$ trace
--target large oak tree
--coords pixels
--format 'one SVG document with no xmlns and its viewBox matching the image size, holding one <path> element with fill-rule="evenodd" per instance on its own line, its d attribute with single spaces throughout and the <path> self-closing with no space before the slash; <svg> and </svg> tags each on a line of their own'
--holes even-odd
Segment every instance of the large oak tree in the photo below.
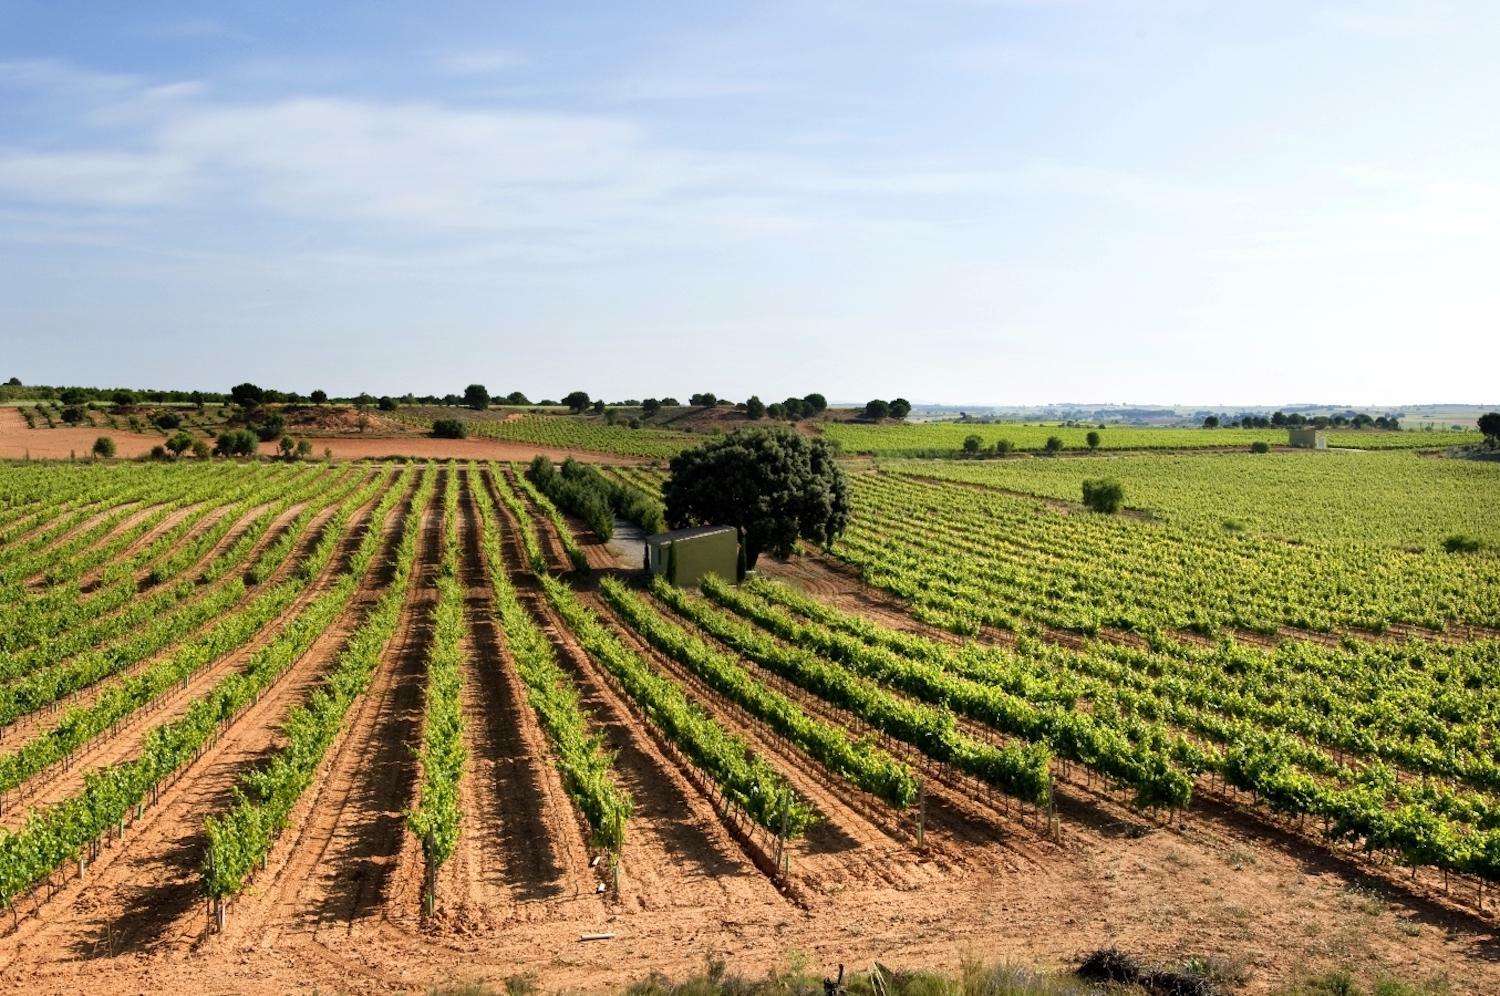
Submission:
<svg viewBox="0 0 1500 996">
<path fill-rule="evenodd" d="M 671 460 L 671 475 L 663 490 L 668 524 L 676 528 L 701 525 L 733 525 L 742 531 L 746 567 L 752 567 L 763 550 L 781 558 L 791 555 L 799 538 L 826 546 L 843 532 L 850 516 L 846 477 L 834 461 L 834 452 L 827 442 L 780 427 L 740 429 L 704 446 L 682 452 Z"/>
</svg>

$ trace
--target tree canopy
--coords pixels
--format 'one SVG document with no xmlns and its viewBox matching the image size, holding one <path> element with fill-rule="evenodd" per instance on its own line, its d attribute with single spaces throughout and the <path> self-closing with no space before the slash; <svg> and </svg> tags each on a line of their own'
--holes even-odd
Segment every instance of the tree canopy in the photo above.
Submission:
<svg viewBox="0 0 1500 996">
<path fill-rule="evenodd" d="M 1500 440 L 1500 412 L 1489 412 L 1479 417 L 1477 421 L 1479 430 L 1487 437 L 1493 440 Z"/>
<path fill-rule="evenodd" d="M 574 414 L 580 413 L 590 406 L 591 399 L 585 391 L 578 390 L 565 395 L 561 400 L 562 404 L 567 406 Z"/>
<path fill-rule="evenodd" d="M 266 391 L 256 385 L 247 382 L 233 386 L 230 391 L 230 397 L 233 402 L 243 408 L 248 409 L 259 407 L 265 400 Z"/>
<path fill-rule="evenodd" d="M 471 384 L 466 387 L 464 393 L 464 404 L 471 409 L 478 411 L 486 410 L 490 403 L 490 395 L 485 386 L 480 384 Z"/>
<path fill-rule="evenodd" d="M 704 446 L 683 451 L 670 461 L 671 474 L 663 490 L 668 524 L 677 528 L 700 525 L 732 525 L 741 529 L 746 566 L 753 567 L 760 553 L 766 550 L 779 557 L 790 556 L 799 538 L 826 545 L 842 534 L 847 524 L 850 510 L 846 480 L 828 443 L 785 428 L 742 428 Z"/>
</svg>

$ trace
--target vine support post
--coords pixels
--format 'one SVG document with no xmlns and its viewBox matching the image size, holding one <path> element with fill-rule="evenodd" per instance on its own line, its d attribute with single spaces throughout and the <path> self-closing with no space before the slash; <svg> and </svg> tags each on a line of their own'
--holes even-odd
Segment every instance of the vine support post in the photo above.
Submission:
<svg viewBox="0 0 1500 996">
<path fill-rule="evenodd" d="M 422 910 L 424 918 L 431 918 L 435 913 L 436 896 L 435 898 L 437 868 L 430 856 L 432 841 L 430 834 L 424 842 L 424 877 L 422 902 L 423 906 Z"/>
<path fill-rule="evenodd" d="M 918 784 L 917 845 L 919 849 L 925 849 L 925 830 L 926 798 L 925 781 Z"/>
</svg>

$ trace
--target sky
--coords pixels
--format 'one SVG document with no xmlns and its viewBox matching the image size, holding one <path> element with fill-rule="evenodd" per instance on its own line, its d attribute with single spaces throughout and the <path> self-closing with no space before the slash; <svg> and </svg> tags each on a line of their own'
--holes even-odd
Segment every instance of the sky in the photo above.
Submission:
<svg viewBox="0 0 1500 996">
<path fill-rule="evenodd" d="M 473 382 L 539 399 L 578 389 L 613 399 L 699 393 L 772 399 L 818 391 L 837 401 L 902 396 L 920 403 L 1399 404 L 1500 401 L 1500 5 L 1492 0 L 1220 3 L 1215 0 L 801 0 L 791 3 L 127 3 L 0 0 L 0 375 L 28 382 L 222 389 L 244 380 L 293 391 L 445 394 Z"/>
</svg>

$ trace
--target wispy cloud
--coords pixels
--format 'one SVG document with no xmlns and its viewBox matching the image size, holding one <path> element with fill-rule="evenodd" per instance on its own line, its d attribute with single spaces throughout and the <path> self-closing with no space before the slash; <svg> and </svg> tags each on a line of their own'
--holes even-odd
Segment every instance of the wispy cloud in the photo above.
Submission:
<svg viewBox="0 0 1500 996">
<path fill-rule="evenodd" d="M 153 26 L 153 33 L 164 37 L 188 39 L 218 39 L 242 41 L 252 40 L 252 35 L 242 29 L 211 17 L 193 17 L 166 21 Z"/>
<path fill-rule="evenodd" d="M 438 69 L 443 73 L 460 76 L 479 76 L 497 73 L 525 65 L 528 59 L 518 50 L 503 48 L 451 51 L 441 54 L 435 60 Z"/>
</svg>

